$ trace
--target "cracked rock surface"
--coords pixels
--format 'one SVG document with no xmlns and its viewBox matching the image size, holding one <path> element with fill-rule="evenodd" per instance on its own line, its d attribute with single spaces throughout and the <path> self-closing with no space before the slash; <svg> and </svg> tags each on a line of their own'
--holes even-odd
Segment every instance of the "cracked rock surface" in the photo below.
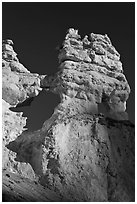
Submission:
<svg viewBox="0 0 137 204">
<path fill-rule="evenodd" d="M 49 198 L 47 201 L 51 201 L 51 192 L 61 197 L 57 199 L 53 201 L 72 201 L 77 202 L 87 201 L 91 202 L 106 201 L 121 202 L 130 201 L 134 201 L 135 192 L 134 191 L 134 126 L 128 119 L 128 115 L 126 112 L 126 102 L 129 96 L 130 88 L 123 72 L 122 64 L 120 61 L 120 55 L 115 49 L 107 35 L 94 34 L 92 33 L 82 39 L 77 30 L 69 29 L 59 52 L 59 63 L 58 72 L 51 76 L 41 76 L 37 74 L 31 74 L 24 66 L 20 64 L 12 47 L 13 44 L 11 40 L 3 41 L 3 130 L 4 162 L 3 166 L 4 172 L 8 171 L 32 182 L 38 182 L 39 186 L 35 189 L 38 196 L 37 201 L 46 201 L 43 197 L 39 195 L 39 189 L 44 189 L 45 193 L 50 189 Z M 40 130 L 31 132 L 25 130 L 26 118 L 23 117 L 21 113 L 12 112 L 11 107 L 14 107 L 33 97 L 37 96 L 42 89 L 47 90 L 60 95 L 61 102 L 54 110 L 53 115 L 45 122 Z M 103 104 L 105 108 L 105 114 L 101 114 L 98 109 L 99 104 Z M 33 201 L 34 197 L 27 197 L 26 193 L 22 191 L 22 202 L 26 195 L 28 201 Z M 3 183 L 4 193 L 9 190 Z M 25 180 L 25 185 L 28 185 L 27 180 Z M 14 193 L 16 201 L 17 196 Z M 19 191 L 17 186 L 16 191 Z"/>
</svg>

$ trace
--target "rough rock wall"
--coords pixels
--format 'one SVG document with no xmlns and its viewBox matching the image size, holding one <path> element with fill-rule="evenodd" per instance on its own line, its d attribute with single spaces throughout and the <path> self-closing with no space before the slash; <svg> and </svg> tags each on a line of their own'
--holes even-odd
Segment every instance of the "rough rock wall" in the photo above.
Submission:
<svg viewBox="0 0 137 204">
<path fill-rule="evenodd" d="M 3 40 L 2 51 L 2 97 L 3 101 L 2 102 L 2 106 L 3 114 L 2 112 L 3 122 L 3 169 L 8 170 L 12 172 L 17 172 L 23 175 L 32 179 L 34 179 L 35 175 L 32 168 L 29 163 L 18 162 L 16 159 L 16 155 L 15 152 L 13 152 L 7 149 L 6 145 L 10 142 L 16 139 L 22 132 L 26 130 L 25 126 L 26 124 L 26 120 L 27 118 L 22 116 L 23 112 L 13 112 L 12 109 L 13 108 L 17 106 L 22 104 L 23 101 L 31 100 L 34 97 L 38 95 L 38 93 L 43 89 L 41 88 L 40 87 L 40 76 L 37 74 L 31 74 L 19 61 L 13 49 L 13 42 L 10 40 Z"/>
<path fill-rule="evenodd" d="M 10 97 L 4 95 L 6 102 L 10 103 L 12 96 L 12 92 L 15 93 L 16 102 L 13 101 L 11 105 L 17 104 L 21 101 L 23 101 L 30 97 L 34 97 L 42 88 L 49 90 L 60 95 L 61 101 L 59 105 L 55 108 L 54 113 L 43 125 L 42 129 L 31 133 L 22 129 L 13 140 L 6 143 L 6 148 L 12 152 L 16 152 L 16 159 L 19 164 L 28 164 L 32 167 L 34 175 L 43 186 L 48 186 L 53 190 L 64 196 L 71 201 L 134 201 L 134 125 L 128 121 L 128 115 L 126 112 L 126 102 L 130 92 L 130 88 L 124 75 L 119 53 L 116 51 L 107 35 L 92 34 L 81 39 L 77 30 L 69 29 L 64 41 L 60 49 L 59 58 L 59 70 L 54 76 L 41 76 L 25 72 L 25 90 L 23 87 L 24 82 L 13 84 L 18 86 L 20 94 L 12 89 Z M 22 81 L 24 74 L 16 69 L 7 71 L 19 77 Z M 105 116 L 98 112 L 98 104 L 103 103 L 106 109 Z M 29 82 L 35 81 L 35 85 Z M 23 99 L 21 94 L 25 92 Z M 13 55 L 12 60 L 16 61 Z M 4 84 L 3 89 L 7 88 Z M 8 55 L 4 54 L 4 57 Z M 6 63 L 9 63 L 7 59 Z"/>
</svg>

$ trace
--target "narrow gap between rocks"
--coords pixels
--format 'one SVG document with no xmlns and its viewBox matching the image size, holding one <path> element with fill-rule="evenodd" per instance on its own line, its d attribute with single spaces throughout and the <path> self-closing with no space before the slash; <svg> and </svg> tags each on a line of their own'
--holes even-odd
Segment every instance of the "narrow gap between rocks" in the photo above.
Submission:
<svg viewBox="0 0 137 204">
<path fill-rule="evenodd" d="M 16 107 L 10 108 L 11 111 L 16 112 L 23 112 L 23 116 L 27 118 L 25 127 L 28 128 L 28 131 L 32 131 L 40 129 L 45 121 L 50 118 L 53 113 L 56 106 L 60 103 L 60 99 L 59 96 L 51 92 L 47 92 L 43 90 L 44 91 L 41 91 L 37 97 L 28 99 L 22 103 L 17 105 Z"/>
<path fill-rule="evenodd" d="M 102 115 L 103 113 L 105 117 L 106 116 L 106 112 L 107 114 L 106 109 L 104 106 L 103 102 L 101 103 L 99 103 L 98 106 L 98 114 L 102 113 Z"/>
</svg>

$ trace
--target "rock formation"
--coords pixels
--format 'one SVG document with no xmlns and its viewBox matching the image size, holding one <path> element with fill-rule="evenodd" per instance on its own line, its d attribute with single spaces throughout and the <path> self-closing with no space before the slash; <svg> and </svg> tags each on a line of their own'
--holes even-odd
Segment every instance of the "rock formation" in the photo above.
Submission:
<svg viewBox="0 0 137 204">
<path fill-rule="evenodd" d="M 77 30 L 69 29 L 67 33 L 64 41 L 59 51 L 59 65 L 58 72 L 51 76 L 41 76 L 37 74 L 32 74 L 20 63 L 12 47 L 13 43 L 11 40 L 3 41 L 3 59 L 2 63 L 3 67 L 3 156 L 3 166 L 4 172 L 8 171 L 28 179 L 38 182 L 41 188 L 49 189 L 60 196 L 60 201 L 87 201 L 91 202 L 102 201 L 134 201 L 134 126 L 128 119 L 128 115 L 126 112 L 126 102 L 129 96 L 130 88 L 124 75 L 119 53 L 116 51 L 107 35 L 94 34 L 92 33 L 82 39 Z M 11 107 L 17 107 L 19 104 L 23 106 L 24 102 L 37 96 L 42 89 L 44 89 L 60 95 L 61 102 L 55 109 L 53 114 L 43 125 L 41 129 L 33 132 L 25 130 L 26 119 L 19 113 L 13 112 Z M 98 108 L 102 103 L 105 109 L 105 114 L 100 113 Z M 31 197 L 27 200 L 32 201 Z"/>
</svg>

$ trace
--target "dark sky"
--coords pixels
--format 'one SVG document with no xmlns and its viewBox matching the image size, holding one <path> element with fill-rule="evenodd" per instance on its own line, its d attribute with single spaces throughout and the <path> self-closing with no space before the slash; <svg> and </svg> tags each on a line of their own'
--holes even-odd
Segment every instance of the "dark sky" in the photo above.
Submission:
<svg viewBox="0 0 137 204">
<path fill-rule="evenodd" d="M 56 47 L 60 45 L 64 39 L 67 29 L 71 27 L 79 30 L 80 35 L 83 37 L 87 34 L 93 33 L 106 34 L 109 36 L 113 44 L 120 54 L 123 65 L 124 72 L 131 88 L 131 92 L 130 97 L 127 103 L 127 110 L 131 121 L 134 122 L 134 98 L 135 76 L 135 46 L 134 48 L 135 40 L 135 12 L 134 3 L 119 2 L 117 3 L 98 3 L 88 2 L 90 3 L 75 2 L 64 3 L 58 2 L 40 2 L 38 3 L 34 2 L 14 3 L 16 2 L 8 3 L 4 1 L 2 11 L 2 27 L 3 39 L 12 39 L 14 42 L 14 50 L 18 53 L 18 57 L 21 63 L 30 71 L 41 74 L 51 74 L 57 71 L 58 63 Z M 49 117 L 53 111 L 59 100 L 56 96 L 42 92 L 34 101 L 29 109 L 26 108 L 24 112 L 28 117 L 28 124 L 30 123 L 35 129 L 40 127 L 45 119 Z"/>
</svg>

